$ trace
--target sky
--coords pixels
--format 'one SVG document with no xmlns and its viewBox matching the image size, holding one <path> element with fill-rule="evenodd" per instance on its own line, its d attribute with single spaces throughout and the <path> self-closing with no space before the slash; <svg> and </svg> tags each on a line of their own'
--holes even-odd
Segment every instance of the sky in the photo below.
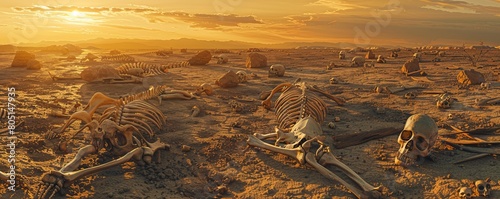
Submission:
<svg viewBox="0 0 500 199">
<path fill-rule="evenodd" d="M 451 45 L 478 45 L 482 42 L 487 45 L 500 46 L 500 0 L 322 0 L 190 0 L 110 0 L 106 1 L 90 0 L 17 0 L 17 1 L 0 1 L 0 44 L 35 43 L 42 41 L 74 41 L 98 38 L 169 39 L 191 38 L 193 39 L 226 41 L 230 40 L 263 43 L 304 42 L 343 42 L 361 45 L 395 45 L 420 46 L 446 44 Z"/>
</svg>

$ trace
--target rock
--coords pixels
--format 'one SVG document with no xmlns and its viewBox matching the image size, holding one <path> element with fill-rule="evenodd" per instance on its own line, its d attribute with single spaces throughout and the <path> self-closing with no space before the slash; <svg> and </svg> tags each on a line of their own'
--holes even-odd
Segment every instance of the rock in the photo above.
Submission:
<svg viewBox="0 0 500 199">
<path fill-rule="evenodd" d="M 416 58 L 412 58 L 412 59 L 407 61 L 403 66 L 401 69 L 402 73 L 406 74 L 421 70 L 419 64 L 419 60 Z"/>
<path fill-rule="evenodd" d="M 183 152 L 189 152 L 191 149 L 191 147 L 187 145 L 182 145 L 181 150 Z"/>
<path fill-rule="evenodd" d="M 238 75 L 234 72 L 233 71 L 229 71 L 217 80 L 216 79 L 215 84 L 223 88 L 228 88 L 235 87 L 238 85 L 239 81 Z"/>
<path fill-rule="evenodd" d="M 375 55 L 371 50 L 367 52 L 365 56 L 365 59 L 375 59 Z"/>
<path fill-rule="evenodd" d="M 93 62 L 97 61 L 95 59 L 99 58 L 99 57 L 91 53 L 89 53 L 80 61 L 83 62 Z"/>
<path fill-rule="evenodd" d="M 261 50 L 257 48 L 250 48 L 246 51 L 249 52 L 261 52 Z"/>
<path fill-rule="evenodd" d="M 99 81 L 103 79 L 121 79 L 117 70 L 110 66 L 106 66 L 105 65 L 101 66 L 92 66 L 85 69 L 81 72 L 81 78 L 86 81 L 90 82 L 95 81 Z"/>
<path fill-rule="evenodd" d="M 248 68 L 256 68 L 267 67 L 267 57 L 261 54 L 257 53 L 250 53 L 247 55 L 246 66 Z"/>
<path fill-rule="evenodd" d="M 463 70 L 457 75 L 457 79 L 460 84 L 468 86 L 469 85 L 478 85 L 485 82 L 485 78 L 484 75 L 479 72 L 478 72 L 473 69 L 469 70 Z"/>
<path fill-rule="evenodd" d="M 27 69 L 30 70 L 40 70 L 42 66 L 41 63 L 37 60 L 31 60 L 29 61 L 28 61 L 27 65 Z"/>
<path fill-rule="evenodd" d="M 206 50 L 199 52 L 199 53 L 190 59 L 188 61 L 190 65 L 206 65 L 210 61 L 212 57 L 211 53 L 207 50 Z"/>
<path fill-rule="evenodd" d="M 112 50 L 108 53 L 111 55 L 117 55 L 121 54 L 121 52 L 117 50 Z"/>
<path fill-rule="evenodd" d="M 67 56 L 66 60 L 68 61 L 72 61 L 76 60 L 76 57 L 74 55 L 71 55 Z"/>
<path fill-rule="evenodd" d="M 28 66 L 28 62 L 35 59 L 35 55 L 27 52 L 25 51 L 17 51 L 13 60 L 11 67 L 26 67 Z"/>
<path fill-rule="evenodd" d="M 183 48 L 185 49 L 180 49 L 180 52 L 183 53 L 187 53 L 187 49 Z"/>
</svg>

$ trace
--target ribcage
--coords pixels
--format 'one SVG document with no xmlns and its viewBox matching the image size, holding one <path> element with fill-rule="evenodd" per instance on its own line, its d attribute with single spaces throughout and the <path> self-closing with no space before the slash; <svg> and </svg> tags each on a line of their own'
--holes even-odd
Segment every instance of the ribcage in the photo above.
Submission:
<svg viewBox="0 0 500 199">
<path fill-rule="evenodd" d="M 141 62 L 137 62 L 135 63 L 127 63 L 120 66 L 116 68 L 118 70 L 119 74 L 136 75 L 137 72 L 135 71 L 132 73 L 129 71 L 138 69 L 142 70 L 140 76 L 151 76 L 163 74 L 166 74 L 167 70 L 167 69 L 176 68 L 187 66 L 190 64 L 188 62 L 170 63 L 158 66 L 154 64 L 149 64 Z"/>
<path fill-rule="evenodd" d="M 325 103 L 318 96 L 311 92 L 309 92 L 305 85 L 301 84 L 303 85 L 294 86 L 283 92 L 275 102 L 275 114 L 276 114 L 280 129 L 284 129 L 288 128 L 292 126 L 296 123 L 298 119 L 303 118 L 309 116 L 313 117 L 317 122 L 323 122 L 326 115 L 326 111 L 327 109 Z"/>
</svg>

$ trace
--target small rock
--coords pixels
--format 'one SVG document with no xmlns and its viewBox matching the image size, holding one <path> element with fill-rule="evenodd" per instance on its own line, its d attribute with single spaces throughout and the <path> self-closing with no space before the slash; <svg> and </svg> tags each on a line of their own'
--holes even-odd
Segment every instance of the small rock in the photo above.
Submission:
<svg viewBox="0 0 500 199">
<path fill-rule="evenodd" d="M 231 71 L 229 71 L 221 77 L 217 80 L 216 79 L 215 84 L 223 88 L 229 88 L 238 86 L 239 81 L 239 77 L 238 76 L 235 72 Z"/>
<path fill-rule="evenodd" d="M 183 152 L 189 152 L 191 149 L 191 147 L 187 145 L 182 145 L 181 150 Z"/>
<path fill-rule="evenodd" d="M 208 50 L 206 50 L 199 52 L 199 53 L 190 59 L 188 61 L 190 65 L 205 65 L 212 59 L 212 55 L 211 54 Z"/>
<path fill-rule="evenodd" d="M 336 127 L 335 123 L 334 122 L 330 122 L 329 121 L 328 126 L 330 129 L 335 129 Z"/>
<path fill-rule="evenodd" d="M 340 117 L 335 117 L 334 120 L 335 122 L 339 122 L 340 121 Z"/>
<path fill-rule="evenodd" d="M 247 55 L 246 66 L 248 68 L 258 68 L 267 67 L 267 57 L 261 54 L 257 53 L 250 53 Z"/>
</svg>

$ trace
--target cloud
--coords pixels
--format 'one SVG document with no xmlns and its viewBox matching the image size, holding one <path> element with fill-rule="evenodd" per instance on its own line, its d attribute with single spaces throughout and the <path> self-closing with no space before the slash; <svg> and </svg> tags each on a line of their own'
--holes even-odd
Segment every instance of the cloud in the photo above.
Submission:
<svg viewBox="0 0 500 199">
<path fill-rule="evenodd" d="M 489 4 L 480 4 L 476 2 L 472 1 L 468 2 L 469 1 L 447 0 L 420 0 L 423 2 L 427 4 L 427 5 L 422 6 L 422 8 L 442 11 L 468 14 L 485 14 L 498 15 L 500 12 L 500 3 L 496 3 L 492 2 Z"/>
<path fill-rule="evenodd" d="M 108 24 L 101 24 L 103 25 L 99 25 L 105 27 L 109 27 L 121 29 L 132 30 L 141 30 L 156 31 L 160 31 L 156 29 L 142 28 L 143 27 L 129 26 L 118 25 Z"/>
<path fill-rule="evenodd" d="M 192 24 L 192 27 L 199 27 L 211 29 L 215 29 L 224 26 L 238 26 L 241 24 L 260 24 L 264 23 L 258 20 L 253 16 L 240 16 L 233 14 L 192 14 L 184 12 L 157 12 L 153 13 L 150 13 L 146 15 L 149 21 L 154 23 L 159 22 L 164 22 L 163 18 L 167 17 L 188 23 Z"/>
<path fill-rule="evenodd" d="M 100 13 L 107 12 L 112 12 L 110 13 L 119 12 L 129 12 L 138 13 L 153 12 L 158 11 L 152 8 L 130 8 L 108 7 L 91 7 L 69 6 L 48 6 L 34 5 L 36 6 L 28 7 L 13 7 L 13 10 L 20 12 L 71 12 L 75 10 L 77 10 L 80 12 Z"/>
<path fill-rule="evenodd" d="M 362 5 L 351 3 L 346 2 L 348 1 L 338 0 L 318 0 L 314 2 L 309 4 L 309 5 L 316 6 L 322 6 L 339 11 L 337 10 L 348 10 L 358 8 L 367 8 L 364 6 L 360 6 Z"/>
</svg>

